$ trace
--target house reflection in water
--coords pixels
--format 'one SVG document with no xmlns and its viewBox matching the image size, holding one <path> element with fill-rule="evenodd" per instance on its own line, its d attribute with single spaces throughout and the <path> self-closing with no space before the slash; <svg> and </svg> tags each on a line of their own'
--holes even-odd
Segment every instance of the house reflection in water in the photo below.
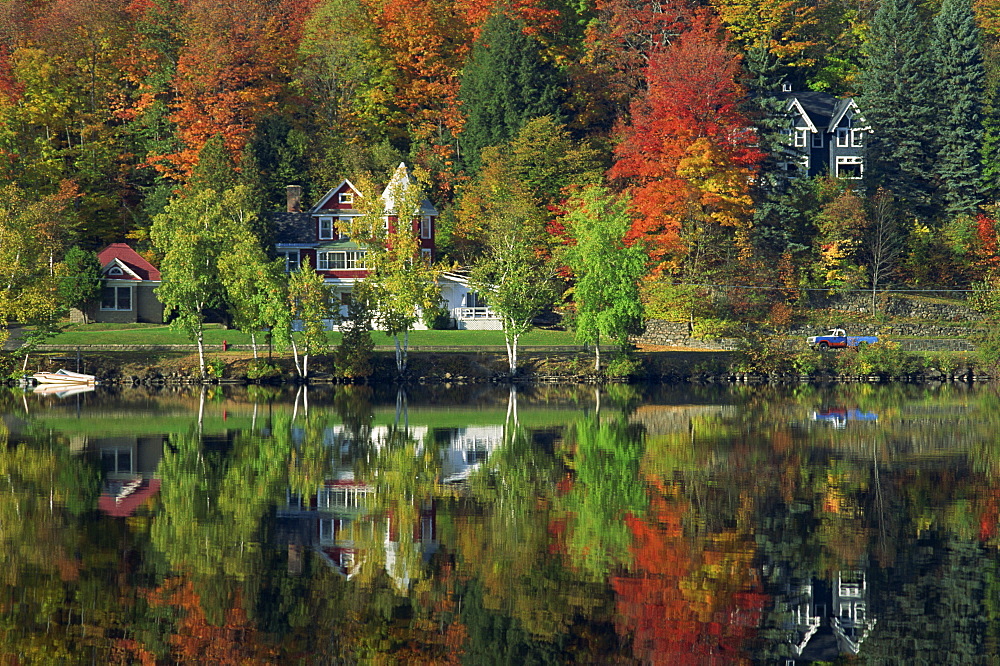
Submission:
<svg viewBox="0 0 1000 666">
<path fill-rule="evenodd" d="M 876 619 L 867 614 L 868 596 L 867 580 L 864 570 L 839 571 L 832 581 L 815 579 L 798 585 L 789 585 L 786 591 L 786 609 L 791 614 L 788 629 L 792 631 L 791 647 L 793 656 L 786 661 L 787 666 L 798 663 L 821 661 L 833 661 L 842 656 L 858 656 L 862 644 L 876 624 Z"/>
<path fill-rule="evenodd" d="M 162 435 L 150 436 L 124 436 L 92 439 L 86 438 L 70 443 L 73 449 L 87 456 L 98 457 L 101 470 L 101 493 L 98 500 L 98 509 L 110 517 L 128 517 L 157 493 L 160 487 L 160 480 L 154 477 L 163 454 L 164 439 Z"/>
<path fill-rule="evenodd" d="M 360 447 L 341 426 L 334 426 L 324 433 L 324 441 L 330 447 L 333 459 L 333 473 L 315 493 L 309 496 L 300 496 L 288 490 L 284 505 L 278 508 L 279 526 L 278 538 L 289 545 L 289 572 L 296 575 L 302 572 L 304 550 L 311 549 L 346 580 L 353 580 L 369 562 L 373 567 L 381 564 L 399 592 L 405 592 L 418 573 L 415 568 L 428 562 L 438 549 L 435 502 L 432 498 L 416 499 L 415 513 L 405 520 L 390 510 L 377 508 L 393 505 L 391 501 L 378 501 L 375 487 L 356 479 L 351 467 L 353 458 L 362 449 L 379 450 L 390 443 L 391 433 L 383 426 L 373 427 L 365 438 L 367 442 Z M 435 432 L 435 440 L 441 445 L 439 481 L 448 484 L 461 484 L 503 444 L 503 425 L 465 427 Z M 418 426 L 407 430 L 411 441 L 421 442 L 429 432 L 426 427 Z M 418 442 L 414 452 L 422 452 L 424 444 Z"/>
</svg>

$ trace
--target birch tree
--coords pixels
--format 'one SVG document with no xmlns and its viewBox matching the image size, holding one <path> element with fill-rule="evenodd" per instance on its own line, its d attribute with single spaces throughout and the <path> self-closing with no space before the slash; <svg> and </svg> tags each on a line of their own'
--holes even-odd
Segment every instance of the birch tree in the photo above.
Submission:
<svg viewBox="0 0 1000 666">
<path fill-rule="evenodd" d="M 520 338 L 533 328 L 533 319 L 554 303 L 559 294 L 555 277 L 555 265 L 546 249 L 547 242 L 543 214 L 532 198 L 516 180 L 498 181 L 483 209 L 486 245 L 484 253 L 473 268 L 470 277 L 470 285 L 486 298 L 488 305 L 501 320 L 511 376 L 516 374 L 518 367 L 518 349 Z"/>
<path fill-rule="evenodd" d="M 205 310 L 224 304 L 226 295 L 222 267 L 229 260 L 229 270 L 239 270 L 231 265 L 238 261 L 241 242 L 249 232 L 248 227 L 255 214 L 251 212 L 253 199 L 248 187 L 240 185 L 221 192 L 211 189 L 183 193 L 172 200 L 161 214 L 154 217 L 150 232 L 153 245 L 163 256 L 161 263 L 162 284 L 156 291 L 167 312 L 175 315 L 171 325 L 186 332 L 198 345 L 200 376 L 205 379 L 204 332 Z"/>
<path fill-rule="evenodd" d="M 374 197 L 369 183 L 361 187 L 368 192 L 360 205 L 365 214 L 353 222 L 351 235 L 366 247 L 366 266 L 371 272 L 365 280 L 366 288 L 373 305 L 373 319 L 377 327 L 393 337 L 398 375 L 405 373 L 408 361 L 408 334 L 419 319 L 422 310 L 434 306 L 440 299 L 440 290 L 436 283 L 438 271 L 420 255 L 418 217 L 427 212 L 430 205 L 417 181 L 410 175 L 404 164 L 400 164 L 382 196 Z"/>
<path fill-rule="evenodd" d="M 604 187 L 593 186 L 569 200 L 566 220 L 570 236 L 576 243 L 567 247 L 564 256 L 575 277 L 574 298 L 578 315 L 576 336 L 578 340 L 593 344 L 595 348 L 595 371 L 601 371 L 600 341 L 602 336 L 613 339 L 623 346 L 627 343 L 629 333 L 637 331 L 642 322 L 643 310 L 639 295 L 638 281 L 646 272 L 646 250 L 639 244 L 628 246 L 622 241 L 632 223 L 627 196 L 617 198 Z"/>
<path fill-rule="evenodd" d="M 291 274 L 288 289 L 288 305 L 291 315 L 291 319 L 300 321 L 302 326 L 300 344 L 292 333 L 289 337 L 296 369 L 303 381 L 309 379 L 309 356 L 328 351 L 329 343 L 324 320 L 331 318 L 330 307 L 330 292 L 324 283 L 322 276 L 313 270 L 308 257 L 303 260 L 301 269 Z"/>
</svg>

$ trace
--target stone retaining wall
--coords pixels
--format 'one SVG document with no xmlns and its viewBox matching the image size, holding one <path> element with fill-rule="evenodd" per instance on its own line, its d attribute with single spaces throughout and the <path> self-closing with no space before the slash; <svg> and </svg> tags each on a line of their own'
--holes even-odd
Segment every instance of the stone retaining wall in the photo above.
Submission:
<svg viewBox="0 0 1000 666">
<path fill-rule="evenodd" d="M 897 340 L 904 351 L 974 351 L 976 346 L 966 338 L 971 331 L 968 324 L 951 326 L 926 324 L 856 325 L 843 324 L 849 335 L 876 335 L 886 338 L 922 338 L 917 340 L 903 339 Z M 700 340 L 692 337 L 687 323 L 650 320 L 643 334 L 631 338 L 635 344 L 683 347 L 731 351 L 737 348 L 737 341 L 730 339 L 711 341 Z M 804 339 L 809 336 L 825 334 L 829 328 L 814 326 L 792 328 L 788 335 Z"/>
</svg>

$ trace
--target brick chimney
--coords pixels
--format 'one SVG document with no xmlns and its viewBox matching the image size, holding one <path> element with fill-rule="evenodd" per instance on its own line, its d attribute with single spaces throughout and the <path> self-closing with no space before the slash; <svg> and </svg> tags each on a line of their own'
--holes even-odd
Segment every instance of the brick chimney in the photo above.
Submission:
<svg viewBox="0 0 1000 666">
<path fill-rule="evenodd" d="M 302 187 L 298 185 L 286 185 L 287 207 L 287 212 L 301 212 Z"/>
</svg>

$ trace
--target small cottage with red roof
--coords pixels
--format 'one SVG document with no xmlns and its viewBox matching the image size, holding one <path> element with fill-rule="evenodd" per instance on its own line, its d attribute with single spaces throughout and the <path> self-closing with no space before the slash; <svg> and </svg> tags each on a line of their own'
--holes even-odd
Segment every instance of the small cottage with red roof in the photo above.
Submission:
<svg viewBox="0 0 1000 666">
<path fill-rule="evenodd" d="M 91 306 L 88 314 L 91 321 L 113 323 L 162 323 L 164 308 L 153 290 L 161 284 L 160 271 L 125 243 L 116 243 L 108 246 L 98 253 L 98 260 L 102 267 L 103 285 L 100 300 Z"/>
</svg>

